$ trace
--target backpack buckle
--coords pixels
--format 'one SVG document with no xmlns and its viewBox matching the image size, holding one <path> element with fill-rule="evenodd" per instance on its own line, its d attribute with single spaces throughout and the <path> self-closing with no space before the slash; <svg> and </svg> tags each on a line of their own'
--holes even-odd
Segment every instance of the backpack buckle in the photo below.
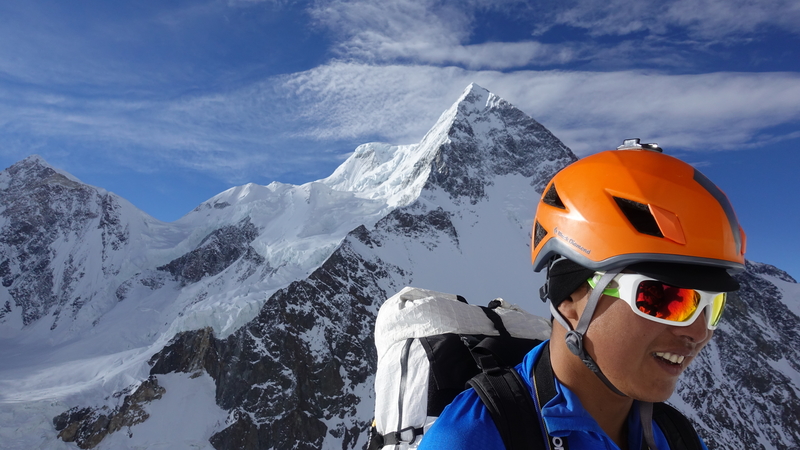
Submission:
<svg viewBox="0 0 800 450">
<path fill-rule="evenodd" d="M 423 435 L 423 429 L 410 426 L 409 427 L 393 432 L 388 433 L 383 436 L 384 442 L 383 446 L 392 445 L 396 445 L 402 443 L 412 444 L 416 441 L 417 437 Z M 408 438 L 404 440 L 404 432 Z"/>
</svg>

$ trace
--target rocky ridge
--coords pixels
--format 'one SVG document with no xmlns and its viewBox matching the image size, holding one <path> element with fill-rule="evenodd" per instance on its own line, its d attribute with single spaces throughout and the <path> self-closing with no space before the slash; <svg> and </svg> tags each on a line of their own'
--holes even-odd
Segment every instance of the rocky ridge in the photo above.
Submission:
<svg viewBox="0 0 800 450">
<path fill-rule="evenodd" d="M 537 191 L 560 168 L 577 158 L 542 126 L 509 104 L 473 84 L 437 124 L 440 134 L 429 133 L 418 147 L 413 165 L 419 174 L 427 174 L 416 202 L 395 209 L 371 227 L 356 227 L 325 262 L 307 277 L 273 293 L 255 319 L 227 337 L 217 337 L 209 328 L 179 334 L 169 345 L 150 359 L 152 377 L 164 373 L 205 371 L 215 379 L 217 404 L 231 412 L 228 426 L 210 438 L 214 448 L 356 448 L 364 444 L 369 397 L 376 360 L 372 338 L 374 319 L 381 301 L 415 279 L 412 271 L 373 253 L 385 246 L 421 245 L 425 252 L 445 248 L 464 253 L 472 244 L 461 235 L 481 220 L 477 211 L 461 211 L 460 204 L 475 205 L 488 202 L 499 178 L 510 177 L 527 197 L 519 201 L 526 209 L 536 201 Z M 205 257 L 197 257 L 208 245 L 200 245 L 197 249 L 159 268 L 190 283 L 193 278 L 184 276 L 187 261 L 204 261 Z M 486 148 L 487 154 L 471 157 L 467 154 L 483 148 L 487 131 L 501 141 Z M 529 225 L 511 224 L 522 239 L 527 240 Z M 364 171 L 392 161 L 388 159 L 359 166 Z M 328 181 L 340 188 L 347 182 L 332 176 Z M 362 184 L 362 194 L 377 187 Z M 377 157 L 363 150 L 356 157 Z M 406 263 L 418 255 L 405 253 Z M 429 141 L 440 143 L 437 148 L 427 145 Z M 390 249 L 392 260 L 400 254 Z M 91 430 L 87 423 L 80 429 Z"/>
<path fill-rule="evenodd" d="M 359 171 L 359 177 L 342 170 L 301 192 L 285 185 L 244 186 L 215 197 L 190 214 L 199 224 L 201 216 L 207 225 L 189 231 L 173 230 L 179 237 L 168 251 L 160 250 L 160 260 L 140 270 L 120 270 L 109 295 L 117 305 L 147 305 L 155 298 L 171 299 L 180 291 L 177 303 L 161 311 L 179 311 L 172 316 L 196 314 L 191 308 L 235 290 L 269 293 L 249 320 L 223 333 L 218 326 L 176 327 L 146 354 L 146 368 L 139 381 L 116 393 L 105 404 L 75 403 L 51 421 L 62 437 L 84 448 L 104 448 L 111 433 L 132 433 L 147 420 L 147 410 L 170 399 L 170 393 L 156 384 L 163 374 L 211 375 L 216 403 L 230 414 L 210 435 L 209 448 L 338 449 L 363 448 L 372 414 L 372 382 L 377 361 L 371 335 L 376 313 L 383 300 L 407 284 L 461 294 L 476 304 L 500 295 L 515 304 L 539 287 L 529 270 L 530 211 L 550 176 L 576 157 L 542 126 L 506 102 L 473 84 L 416 146 L 365 145 L 342 166 Z M 798 417 L 798 317 L 786 307 L 786 291 L 771 280 L 797 284 L 786 273 L 765 264 L 748 263 L 748 271 L 738 277 L 744 289 L 730 301 L 729 311 L 714 340 L 685 375 L 672 402 L 691 417 L 711 448 L 800 448 Z M 381 217 L 352 227 L 312 271 L 270 292 L 263 280 L 278 270 L 263 231 L 277 224 L 271 220 L 286 199 L 303 198 L 301 205 L 349 196 L 392 205 L 368 209 Z M 142 243 L 123 205 L 118 210 L 117 229 L 128 229 L 127 239 L 114 250 L 111 237 L 106 241 L 111 255 Z M 297 242 L 321 230 L 303 227 Z M 7 317 L 18 312 L 18 305 L 2 308 Z M 259 206 L 245 207 L 236 198 Z"/>
<path fill-rule="evenodd" d="M 92 282 L 85 279 L 87 259 L 96 257 L 81 250 L 85 241 L 95 241 L 102 250 L 98 256 L 99 270 L 106 276 L 118 275 L 122 266 L 111 256 L 126 246 L 130 238 L 130 230 L 120 217 L 121 199 L 114 195 L 83 184 L 73 178 L 50 167 L 39 156 L 32 156 L 14 165 L 0 175 L 0 201 L 3 224 L 0 234 L 0 277 L 17 307 L 21 308 L 22 324 L 28 325 L 52 313 L 51 329 L 56 328 L 62 315 L 76 316 L 82 305 L 91 300 L 76 293 L 82 290 L 80 285 Z M 68 247 L 72 249 L 62 261 L 53 260 L 54 247 Z M 5 313 L 0 313 L 0 321 L 11 309 L 11 302 L 6 300 Z"/>
</svg>

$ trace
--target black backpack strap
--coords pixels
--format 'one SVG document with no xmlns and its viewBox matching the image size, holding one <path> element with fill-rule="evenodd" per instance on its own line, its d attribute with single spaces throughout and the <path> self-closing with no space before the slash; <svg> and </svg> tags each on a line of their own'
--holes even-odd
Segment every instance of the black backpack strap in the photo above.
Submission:
<svg viewBox="0 0 800 450">
<path fill-rule="evenodd" d="M 374 419 L 369 430 L 368 439 L 368 443 L 367 450 L 380 450 L 384 445 L 384 440 L 382 435 L 378 432 Z"/>
<path fill-rule="evenodd" d="M 682 414 L 673 407 L 665 403 L 655 403 L 653 406 L 653 418 L 658 426 L 664 434 L 670 446 L 670 449 L 691 450 L 700 450 L 703 448 L 697 433 L 690 421 Z"/>
<path fill-rule="evenodd" d="M 500 317 L 493 309 L 491 303 L 489 308 L 482 307 L 483 311 L 494 324 L 500 335 L 500 339 L 487 338 L 470 350 L 482 372 L 471 379 L 467 384 L 475 390 L 492 417 L 507 450 L 519 450 L 544 449 L 545 442 L 539 422 L 539 416 L 532 398 L 524 382 L 519 374 L 513 367 L 509 367 L 502 363 L 504 350 L 508 352 L 511 338 Z M 531 340 L 526 343 L 529 349 L 533 347 Z M 549 368 L 549 353 L 546 353 L 548 361 Z"/>
<path fill-rule="evenodd" d="M 383 435 L 380 440 L 382 446 L 394 446 L 403 443 L 411 445 L 416 441 L 418 437 L 424 434 L 423 428 L 411 426 L 401 430 Z"/>
<path fill-rule="evenodd" d="M 507 330 L 503 322 L 501 317 L 494 310 L 494 308 L 481 306 L 481 308 L 487 317 L 493 324 L 495 328 L 499 333 L 501 337 L 506 338 L 511 338 L 510 334 Z M 497 305 L 494 306 L 497 307 Z"/>
<path fill-rule="evenodd" d="M 508 450 L 522 450 L 536 448 L 537 443 L 540 449 L 544 442 L 540 427 L 536 425 L 539 421 L 533 401 L 523 381 L 516 370 L 512 368 L 496 368 L 490 371 L 482 372 L 471 379 L 468 383 L 476 392 L 488 410 Z"/>
</svg>

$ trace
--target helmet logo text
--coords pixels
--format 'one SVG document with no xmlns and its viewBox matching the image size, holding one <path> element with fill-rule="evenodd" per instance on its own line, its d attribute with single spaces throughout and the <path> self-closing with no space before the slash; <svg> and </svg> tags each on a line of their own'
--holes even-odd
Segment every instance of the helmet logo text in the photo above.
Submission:
<svg viewBox="0 0 800 450">
<path fill-rule="evenodd" d="M 578 243 L 578 242 L 566 235 L 556 227 L 554 230 L 554 234 L 561 239 L 587 255 L 591 254 L 591 250 L 584 247 Z"/>
</svg>

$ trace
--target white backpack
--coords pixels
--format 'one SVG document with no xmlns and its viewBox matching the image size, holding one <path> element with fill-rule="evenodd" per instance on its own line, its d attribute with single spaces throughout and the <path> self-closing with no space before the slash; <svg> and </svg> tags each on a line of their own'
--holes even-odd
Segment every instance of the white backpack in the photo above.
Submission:
<svg viewBox="0 0 800 450">
<path fill-rule="evenodd" d="M 375 383 L 375 417 L 371 433 L 369 449 L 391 448 L 395 450 L 416 449 L 423 434 L 433 423 L 446 405 L 465 388 L 466 382 L 481 371 L 477 362 L 480 355 L 488 355 L 500 365 L 513 366 L 520 362 L 525 353 L 539 342 L 550 337 L 550 320 L 530 314 L 500 299 L 493 300 L 488 307 L 470 305 L 462 298 L 454 295 L 410 287 L 406 287 L 390 298 L 381 306 L 376 320 L 375 333 L 378 361 Z"/>
</svg>

